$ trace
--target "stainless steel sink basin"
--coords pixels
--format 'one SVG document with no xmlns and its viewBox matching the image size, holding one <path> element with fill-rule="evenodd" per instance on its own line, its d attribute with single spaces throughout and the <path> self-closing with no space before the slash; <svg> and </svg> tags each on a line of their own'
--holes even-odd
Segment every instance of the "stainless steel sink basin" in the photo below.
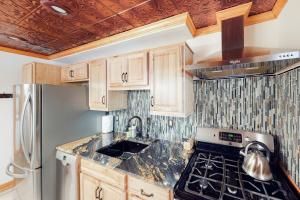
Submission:
<svg viewBox="0 0 300 200">
<path fill-rule="evenodd" d="M 124 140 L 117 142 L 108 146 L 99 149 L 95 152 L 100 153 L 111 157 L 115 157 L 124 160 L 128 159 L 133 155 L 140 152 L 148 146 L 147 144 L 144 144 L 136 142 Z"/>
</svg>

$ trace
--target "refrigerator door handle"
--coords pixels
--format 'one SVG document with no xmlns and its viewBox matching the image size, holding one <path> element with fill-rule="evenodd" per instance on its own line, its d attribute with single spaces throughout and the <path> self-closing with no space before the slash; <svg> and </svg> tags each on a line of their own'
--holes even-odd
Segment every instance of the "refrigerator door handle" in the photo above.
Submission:
<svg viewBox="0 0 300 200">
<path fill-rule="evenodd" d="M 25 147 L 24 136 L 23 129 L 24 119 L 25 111 L 27 106 L 30 101 L 31 96 L 30 95 L 29 93 L 25 100 L 24 106 L 23 106 L 21 114 L 20 127 L 20 140 L 21 144 L 24 154 L 25 157 L 28 163 L 31 164 L 31 160 L 30 159 L 29 154 L 26 149 Z"/>
<path fill-rule="evenodd" d="M 15 178 L 19 179 L 23 179 L 27 178 L 28 174 L 29 173 L 25 170 L 17 166 L 13 163 L 11 163 L 7 166 L 6 171 L 6 173 L 7 175 L 12 177 Z M 12 167 L 14 167 L 22 172 L 24 173 L 15 173 L 11 171 Z"/>
</svg>

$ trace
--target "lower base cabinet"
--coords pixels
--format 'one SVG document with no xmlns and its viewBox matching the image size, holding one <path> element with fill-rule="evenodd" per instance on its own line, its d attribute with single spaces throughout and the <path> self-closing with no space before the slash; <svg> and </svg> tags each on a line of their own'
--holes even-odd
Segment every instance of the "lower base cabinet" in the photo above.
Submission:
<svg viewBox="0 0 300 200">
<path fill-rule="evenodd" d="M 173 200 L 172 190 L 168 188 L 161 187 L 143 180 L 120 172 L 115 170 L 108 167 L 102 166 L 93 162 L 81 158 L 80 188 L 80 200 Z"/>
<path fill-rule="evenodd" d="M 81 172 L 80 177 L 80 200 L 126 200 L 126 192 L 123 191 L 117 188 L 103 182 Z"/>
<path fill-rule="evenodd" d="M 128 199 L 131 200 L 170 200 L 172 199 L 171 192 L 173 192 L 169 189 L 161 187 L 158 186 L 147 182 L 137 178 L 130 176 L 128 176 Z"/>
</svg>

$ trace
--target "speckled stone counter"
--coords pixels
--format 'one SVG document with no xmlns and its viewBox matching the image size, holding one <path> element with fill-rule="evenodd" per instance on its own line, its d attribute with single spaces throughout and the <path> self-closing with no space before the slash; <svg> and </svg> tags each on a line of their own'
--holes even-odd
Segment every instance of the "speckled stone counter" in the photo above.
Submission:
<svg viewBox="0 0 300 200">
<path fill-rule="evenodd" d="M 119 170 L 128 174 L 152 183 L 165 187 L 173 188 L 187 164 L 191 153 L 184 151 L 181 143 L 175 143 L 164 140 L 143 140 L 127 139 L 129 140 L 144 143 L 149 145 L 146 149 L 127 160 L 123 160 L 98 153 L 96 151 L 101 148 L 108 145 L 107 140 L 104 142 L 102 133 L 94 136 L 73 142 L 57 147 L 58 150 L 68 153 L 80 156 L 84 159 L 90 160 L 99 164 Z M 111 139 L 111 143 L 121 140 L 126 139 L 125 135 L 121 133 L 115 133 Z"/>
</svg>

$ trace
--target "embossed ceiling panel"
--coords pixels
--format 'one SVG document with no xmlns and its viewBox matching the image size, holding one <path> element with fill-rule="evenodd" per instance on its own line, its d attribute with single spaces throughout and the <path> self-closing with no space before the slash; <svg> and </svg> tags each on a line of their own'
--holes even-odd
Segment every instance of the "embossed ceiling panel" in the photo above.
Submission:
<svg viewBox="0 0 300 200">
<path fill-rule="evenodd" d="M 216 24 L 216 12 L 224 9 L 245 3 L 250 2 L 250 0 L 87 0 L 4 0 L 0 2 L 0 46 L 4 46 L 49 55 L 84 44 L 148 24 L 185 12 L 189 12 L 196 28 L 202 28 Z M 253 4 L 249 15 L 255 15 L 272 10 L 277 0 L 252 0 Z M 51 6 L 58 6 L 67 11 L 68 15 L 58 14 L 51 9 Z M 12 39 L 12 37 L 18 37 L 19 39 Z"/>
</svg>

